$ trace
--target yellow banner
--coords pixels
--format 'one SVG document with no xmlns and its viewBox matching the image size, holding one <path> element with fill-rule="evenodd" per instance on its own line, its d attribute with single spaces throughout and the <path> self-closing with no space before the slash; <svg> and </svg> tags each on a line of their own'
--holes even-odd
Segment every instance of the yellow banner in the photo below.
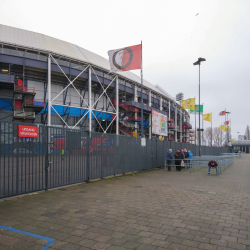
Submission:
<svg viewBox="0 0 250 250">
<path fill-rule="evenodd" d="M 186 100 L 182 100 L 181 103 L 183 109 L 195 110 L 195 98 L 190 98 Z"/>
<path fill-rule="evenodd" d="M 219 125 L 219 129 L 225 130 L 227 127 L 227 125 Z"/>
<path fill-rule="evenodd" d="M 230 128 L 226 128 L 222 130 L 225 132 L 230 132 Z"/>
<path fill-rule="evenodd" d="M 233 142 L 237 139 L 231 139 L 231 142 Z"/>
<path fill-rule="evenodd" d="M 211 122 L 211 113 L 207 114 L 205 114 L 203 115 L 203 119 L 206 121 Z"/>
</svg>

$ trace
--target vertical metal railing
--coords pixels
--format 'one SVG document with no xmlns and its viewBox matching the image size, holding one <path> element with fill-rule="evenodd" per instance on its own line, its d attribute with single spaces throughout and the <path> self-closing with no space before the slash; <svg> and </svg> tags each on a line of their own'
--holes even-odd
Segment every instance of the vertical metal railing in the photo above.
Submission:
<svg viewBox="0 0 250 250">
<path fill-rule="evenodd" d="M 197 146 L 190 144 L 156 140 L 157 139 L 146 139 L 146 147 L 141 147 L 141 138 L 130 137 L 119 135 L 91 132 L 91 138 L 89 132 L 58 127 L 39 125 L 39 138 L 31 139 L 18 137 L 18 125 L 24 125 L 21 123 L 0 121 L 0 198 L 6 197 L 63 186 L 88 181 L 99 178 L 159 167 L 163 166 L 168 149 L 172 148 L 174 154 L 177 149 L 185 148 L 190 149 L 194 153 Z M 226 148 L 217 148 L 202 146 L 202 153 L 206 155 L 217 155 L 228 152 Z M 228 157 L 222 165 L 226 168 L 232 164 L 232 159 Z M 37 126 L 32 124 L 24 124 L 28 126 Z"/>
</svg>

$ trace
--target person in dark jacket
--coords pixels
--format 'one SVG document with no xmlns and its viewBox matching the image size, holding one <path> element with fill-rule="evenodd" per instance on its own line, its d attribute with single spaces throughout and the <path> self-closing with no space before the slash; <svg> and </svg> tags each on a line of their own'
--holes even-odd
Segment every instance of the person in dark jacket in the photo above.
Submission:
<svg viewBox="0 0 250 250">
<path fill-rule="evenodd" d="M 176 169 L 177 171 L 181 171 L 181 160 L 184 159 L 184 154 L 178 149 L 174 156 L 175 156 L 175 161 Z"/>
<path fill-rule="evenodd" d="M 218 164 L 216 160 L 210 160 L 208 163 L 208 174 L 210 174 L 210 169 L 212 168 L 216 168 L 216 175 L 220 174 L 219 173 Z"/>
<path fill-rule="evenodd" d="M 172 153 L 172 149 L 168 149 L 170 150 L 167 152 L 167 157 L 168 171 L 171 171 L 171 166 L 173 157 Z"/>
<path fill-rule="evenodd" d="M 189 154 L 187 150 L 186 149 L 185 147 L 184 152 L 185 158 L 189 158 Z"/>
<path fill-rule="evenodd" d="M 187 166 L 189 162 L 190 161 L 186 158 L 189 158 L 189 154 L 187 150 L 186 149 L 185 147 L 183 154 L 184 152 L 185 161 L 184 159 L 185 166 Z"/>
</svg>

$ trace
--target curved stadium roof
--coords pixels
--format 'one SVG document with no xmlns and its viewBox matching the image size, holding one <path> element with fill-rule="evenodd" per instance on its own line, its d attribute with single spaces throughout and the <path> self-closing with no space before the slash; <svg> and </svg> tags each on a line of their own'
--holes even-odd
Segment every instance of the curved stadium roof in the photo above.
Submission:
<svg viewBox="0 0 250 250">
<path fill-rule="evenodd" d="M 33 50 L 59 55 L 68 58 L 87 63 L 90 63 L 94 65 L 109 71 L 110 69 L 109 61 L 106 59 L 96 54 L 78 46 L 55 38 L 45 35 L 21 29 L 3 25 L 0 24 L 0 43 L 21 47 L 27 48 Z M 161 91 L 161 90 L 144 79 L 143 81 L 143 85 L 148 88 L 164 96 L 168 99 L 173 100 L 173 97 L 168 94 Z M 141 77 L 129 71 L 118 73 L 118 74 L 139 84 L 139 86 L 141 82 Z"/>
</svg>

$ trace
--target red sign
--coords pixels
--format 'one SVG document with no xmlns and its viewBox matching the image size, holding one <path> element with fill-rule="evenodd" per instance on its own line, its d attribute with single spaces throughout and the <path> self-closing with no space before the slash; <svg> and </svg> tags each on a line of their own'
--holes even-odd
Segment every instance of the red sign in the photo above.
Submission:
<svg viewBox="0 0 250 250">
<path fill-rule="evenodd" d="M 19 125 L 18 128 L 18 136 L 21 137 L 37 138 L 38 138 L 38 127 L 34 126 L 29 126 Z"/>
</svg>

